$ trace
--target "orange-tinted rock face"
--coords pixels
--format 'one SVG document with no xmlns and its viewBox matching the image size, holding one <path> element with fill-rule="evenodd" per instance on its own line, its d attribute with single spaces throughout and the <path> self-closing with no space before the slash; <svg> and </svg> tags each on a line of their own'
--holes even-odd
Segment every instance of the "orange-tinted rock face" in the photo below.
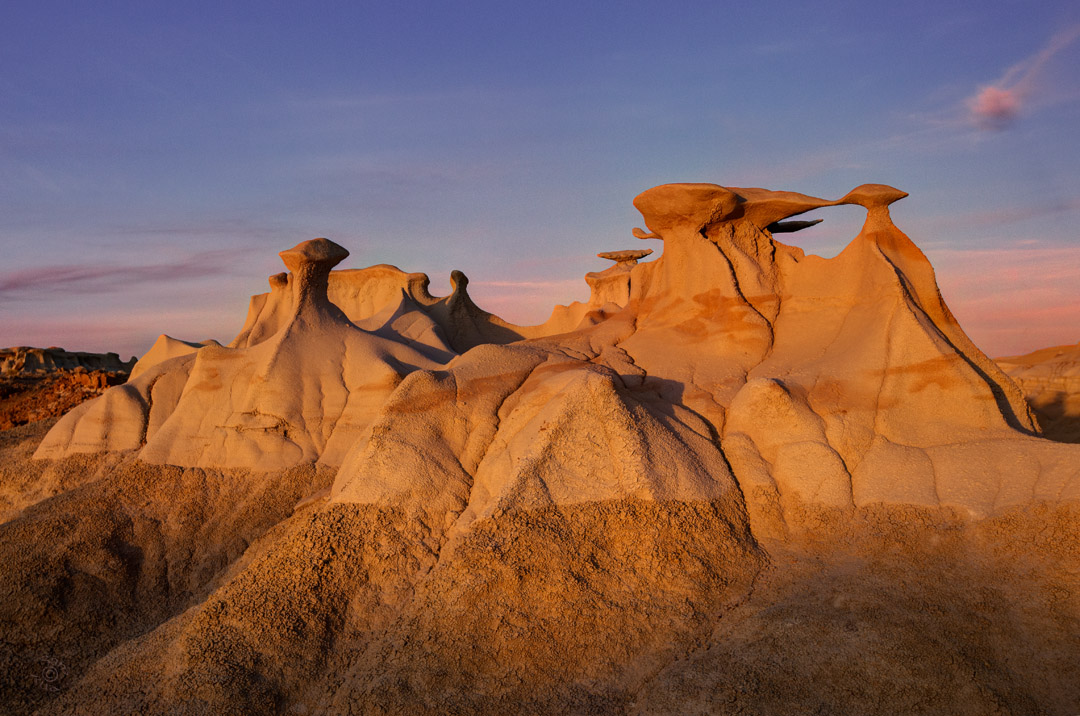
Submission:
<svg viewBox="0 0 1080 716">
<path fill-rule="evenodd" d="M 101 395 L 107 388 L 124 382 L 135 361 L 122 362 L 116 353 L 105 354 L 67 351 L 57 347 L 47 348 L 15 347 L 0 350 L 0 430 L 61 416 L 81 403 Z"/>
<path fill-rule="evenodd" d="M 37 452 L 40 458 L 107 449 L 138 450 L 142 460 L 157 463 L 275 469 L 313 460 L 341 467 L 334 490 L 339 500 L 379 501 L 389 493 L 406 500 L 413 483 L 392 484 L 399 467 L 434 449 L 446 425 L 472 425 L 470 440 L 494 440 L 499 453 L 513 445 L 546 444 L 541 428 L 554 422 L 571 425 L 591 411 L 630 411 L 657 399 L 660 410 L 679 417 L 654 427 L 686 445 L 703 435 L 732 464 L 735 479 L 754 480 L 777 506 L 809 501 L 846 509 L 879 501 L 951 506 L 985 516 L 1026 495 L 1072 494 L 1080 485 L 1067 456 L 1031 437 L 1038 432 L 1022 395 L 1013 382 L 967 339 L 939 295 L 932 267 L 913 242 L 891 223 L 887 206 L 906 194 L 885 185 L 863 185 L 835 201 L 795 193 L 700 184 L 668 184 L 648 190 L 634 199 L 651 234 L 636 229 L 636 235 L 664 242 L 661 257 L 641 264 L 649 250 L 601 253 L 617 265 L 585 276 L 593 291 L 589 303 L 558 308 L 543 326 L 514 326 L 474 306 L 463 274 L 454 272 L 454 294 L 440 299 L 427 292 L 427 277 L 386 266 L 332 272 L 348 251 L 323 238 L 280 253 L 291 273 L 271 277 L 271 293 L 253 298 L 246 326 L 228 348 L 160 339 L 130 383 L 72 414 L 53 430 Z M 862 231 L 840 255 L 825 260 L 775 240 L 771 229 L 806 211 L 842 204 L 861 204 L 869 212 Z M 374 433 L 404 436 L 418 430 L 412 412 L 403 417 L 393 396 L 410 386 L 411 402 L 430 403 L 410 373 L 449 375 L 457 395 L 513 395 L 482 414 L 473 400 L 438 401 L 424 415 L 424 450 L 398 455 L 409 440 L 379 441 Z M 1004 453 L 1039 455 L 1040 470 L 1009 490 L 994 470 L 965 473 L 950 446 L 974 440 Z M 573 461 L 581 425 L 551 446 Z M 913 477 L 902 485 L 891 480 L 889 465 L 910 464 Z M 652 449 L 636 472 L 658 470 L 665 457 Z M 466 443 L 455 437 L 448 445 L 447 461 L 463 459 Z M 488 500 L 502 500 L 502 478 L 486 478 Z M 543 474 L 553 500 L 573 499 Z M 557 410 L 545 420 L 514 419 L 543 409 Z M 682 493 L 673 485 L 652 485 L 650 494 Z M 525 437 L 498 436 L 517 424 Z M 582 407 L 560 414 L 563 399 Z M 515 367 L 525 354 L 530 356 L 525 374 Z M 819 473 L 804 474 L 807 463 L 821 467 Z M 702 468 L 714 480 L 724 469 Z M 699 450 L 689 463 L 708 463 Z M 788 222 L 784 231 L 813 224 Z"/>
<path fill-rule="evenodd" d="M 57 347 L 43 348 L 21 347 L 0 349 L 0 375 L 25 375 L 39 373 L 46 373 L 59 370 L 102 370 L 112 372 L 129 372 L 136 359 L 122 362 L 116 353 L 97 353 L 70 351 Z"/>
<path fill-rule="evenodd" d="M 1046 437 L 1063 442 L 1080 443 L 1080 344 L 1041 349 L 1026 355 L 996 359 L 997 364 L 1020 386 L 1033 409 Z"/>
<path fill-rule="evenodd" d="M 125 382 L 127 373 L 80 369 L 72 370 L 60 369 L 55 371 L 23 375 L 7 375 L 0 377 L 0 430 L 62 416 L 81 403 L 99 396 L 108 388 Z"/>
<path fill-rule="evenodd" d="M 0 675 L 0 711 L 16 713 L 480 713 L 1068 713 L 1080 699 L 1080 518 L 1080 448 L 1040 438 L 1017 385 L 969 341 L 941 299 L 931 264 L 891 220 L 888 207 L 903 191 L 867 184 L 834 202 L 789 192 L 677 183 L 648 190 L 636 198 L 658 258 L 630 248 L 601 255 L 617 264 L 586 275 L 591 300 L 559 307 L 539 326 L 513 326 L 473 304 L 462 273 L 451 274 L 451 296 L 431 296 L 426 276 L 386 265 L 331 271 L 348 252 L 321 238 L 281 253 L 289 273 L 270 277 L 270 292 L 252 298 L 243 331 L 227 346 L 161 337 L 130 380 L 69 411 L 34 450 L 32 427 L 7 431 L 0 445 Z M 814 225 L 789 217 L 846 202 L 867 208 L 864 228 L 835 259 L 813 256 L 774 237 Z M 1027 385 L 1067 375 L 1038 361 L 1015 360 L 1004 367 Z M 43 658 L 54 685 L 63 666 L 63 688 L 39 690 Z"/>
</svg>

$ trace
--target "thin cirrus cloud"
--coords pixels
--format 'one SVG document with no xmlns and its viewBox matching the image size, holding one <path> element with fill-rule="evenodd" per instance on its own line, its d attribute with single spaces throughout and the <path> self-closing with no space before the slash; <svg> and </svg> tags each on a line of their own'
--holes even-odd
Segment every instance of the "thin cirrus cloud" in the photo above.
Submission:
<svg viewBox="0 0 1080 716">
<path fill-rule="evenodd" d="M 980 348 L 992 355 L 1017 355 L 1050 345 L 1072 344 L 1080 339 L 1075 318 L 1080 314 L 1080 300 L 1075 291 L 1075 278 L 1080 268 L 1080 247 L 1055 245 L 1039 240 L 1027 240 L 1012 247 L 967 249 L 940 248 L 931 250 L 942 292 L 964 329 Z"/>
<path fill-rule="evenodd" d="M 1053 89 L 1045 87 L 1040 81 L 1044 69 L 1052 59 L 1080 38 L 1080 23 L 1057 32 L 1040 51 L 1010 67 L 996 82 L 982 87 L 966 101 L 969 120 L 977 127 L 984 130 L 1000 130 L 1010 126 L 1040 95 L 1044 96 Z"/>
<path fill-rule="evenodd" d="M 0 300 L 13 300 L 40 296 L 47 293 L 82 294 L 96 294 L 126 291 L 134 285 L 188 280 L 210 276 L 230 274 L 243 256 L 250 254 L 250 249 L 225 249 L 200 252 L 172 261 L 141 265 L 93 264 L 84 263 L 46 266 L 0 273 Z"/>
<path fill-rule="evenodd" d="M 969 215 L 972 223 L 980 225 L 998 225 L 1022 222 L 1032 218 L 1076 211 L 1080 210 L 1080 196 L 1031 206 L 1017 206 L 1005 207 L 991 211 Z"/>
<path fill-rule="evenodd" d="M 1020 223 L 1039 218 L 1051 217 L 1061 214 L 1080 211 L 1080 195 L 1056 200 L 1026 205 L 1007 205 L 986 210 L 959 212 L 913 219 L 906 223 L 905 230 L 915 235 L 937 235 L 946 230 L 951 230 L 1006 226 Z"/>
</svg>

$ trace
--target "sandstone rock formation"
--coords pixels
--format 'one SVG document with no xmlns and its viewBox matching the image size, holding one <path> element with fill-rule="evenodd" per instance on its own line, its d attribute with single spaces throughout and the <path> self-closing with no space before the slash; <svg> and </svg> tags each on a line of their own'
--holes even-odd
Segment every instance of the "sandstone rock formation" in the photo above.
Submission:
<svg viewBox="0 0 1080 716">
<path fill-rule="evenodd" d="M 1043 438 L 1016 383 L 969 341 L 941 298 L 930 262 L 891 221 L 889 208 L 904 192 L 867 184 L 832 202 L 792 192 L 670 183 L 635 198 L 646 225 L 632 234 L 663 243 L 659 259 L 644 250 L 599 253 L 617 264 L 586 276 L 590 301 L 561 306 L 540 326 L 515 326 L 475 306 L 458 271 L 449 297 L 431 296 L 427 276 L 385 265 L 332 271 L 348 252 L 323 238 L 280 253 L 289 272 L 270 277 L 270 292 L 252 298 L 244 328 L 227 346 L 160 339 L 130 381 L 71 411 L 43 437 L 27 431 L 0 447 L 20 468 L 0 475 L 7 520 L 0 528 L 0 699 L 15 713 L 324 713 L 1069 713 L 1080 701 L 1080 447 Z M 860 234 L 835 258 L 823 259 L 774 238 L 816 224 L 791 218 L 840 203 L 863 206 L 868 216 Z M 66 682 L 53 693 L 31 677 L 40 658 L 63 663 Z"/>
<path fill-rule="evenodd" d="M 161 334 L 148 352 L 139 358 L 130 371 L 130 378 L 134 379 L 152 367 L 173 358 L 195 353 L 201 347 L 207 345 L 221 346 L 216 340 L 210 339 L 199 343 L 180 340 Z"/>
<path fill-rule="evenodd" d="M 88 371 L 84 368 L 79 367 L 69 371 L 64 369 L 48 372 L 41 371 L 30 374 L 12 374 L 0 376 L 0 430 L 6 430 L 20 425 L 58 418 L 85 401 L 98 397 L 109 387 L 124 383 L 127 373 L 98 370 Z"/>
<path fill-rule="evenodd" d="M 1080 344 L 1042 349 L 1025 355 L 996 359 L 997 363 L 1022 389 L 1031 405 L 1046 436 L 1063 442 L 1080 443 Z"/>
<path fill-rule="evenodd" d="M 47 348 L 15 347 L 0 350 L 0 430 L 59 417 L 86 400 L 100 396 L 107 388 L 124 382 L 136 359 L 122 363 L 116 353 L 71 352 L 57 347 Z"/>
<path fill-rule="evenodd" d="M 58 347 L 38 348 L 22 346 L 0 349 L 0 375 L 22 374 L 82 368 L 86 370 L 100 370 L 112 372 L 130 372 L 135 362 L 134 357 L 124 363 L 116 353 L 71 352 Z"/>
</svg>

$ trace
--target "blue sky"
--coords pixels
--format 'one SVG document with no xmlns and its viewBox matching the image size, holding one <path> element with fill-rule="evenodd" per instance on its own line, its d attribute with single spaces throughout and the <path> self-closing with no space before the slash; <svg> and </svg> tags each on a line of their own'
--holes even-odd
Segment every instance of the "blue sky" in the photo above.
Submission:
<svg viewBox="0 0 1080 716">
<path fill-rule="evenodd" d="M 582 274 L 605 266 L 595 252 L 635 247 L 633 196 L 661 182 L 690 181 L 796 190 L 833 199 L 862 182 L 890 183 L 912 194 L 893 210 L 894 219 L 934 261 L 945 298 L 977 344 L 996 356 L 1080 340 L 1080 10 L 1075 1 L 958 3 L 477 2 L 247 3 L 8 2 L 0 9 L 0 342 L 141 354 L 162 331 L 184 339 L 231 338 L 243 322 L 248 295 L 266 290 L 265 277 L 282 269 L 275 252 L 308 238 L 325 235 L 350 249 L 349 267 L 386 263 L 431 274 L 434 290 L 446 290 L 450 269 L 464 270 L 477 303 L 517 322 L 542 322 L 554 304 L 588 297 Z M 809 252 L 833 255 L 859 230 L 859 209 L 823 211 L 824 224 L 790 238 Z"/>
</svg>

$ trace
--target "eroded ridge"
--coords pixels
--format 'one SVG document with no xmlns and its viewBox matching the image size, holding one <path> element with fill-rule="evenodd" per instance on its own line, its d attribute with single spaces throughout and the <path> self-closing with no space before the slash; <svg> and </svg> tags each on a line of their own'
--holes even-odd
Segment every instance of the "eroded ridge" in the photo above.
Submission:
<svg viewBox="0 0 1080 716">
<path fill-rule="evenodd" d="M 91 713 L 756 713 L 1066 713 L 1080 698 L 1078 574 L 1080 447 L 1043 439 L 1016 384 L 969 341 L 942 300 L 930 262 L 893 223 L 888 207 L 905 193 L 884 185 L 864 185 L 833 201 L 795 193 L 697 183 L 657 186 L 634 199 L 646 226 L 631 233 L 660 245 L 597 254 L 615 264 L 585 274 L 590 300 L 556 307 L 543 325 L 517 327 L 473 303 L 464 273 L 452 272 L 450 296 L 432 296 L 427 276 L 385 265 L 339 270 L 348 252 L 324 238 L 280 252 L 287 271 L 269 277 L 269 292 L 252 297 L 243 330 L 227 345 L 160 338 L 127 382 L 64 416 L 18 469 L 0 475 L 8 522 L 0 526 L 0 705 L 6 712 Z M 868 210 L 861 232 L 837 257 L 824 260 L 774 238 L 818 223 L 793 216 L 853 203 Z M 1048 364 L 1016 359 L 1005 368 L 1027 382 L 1069 377 L 1071 353 Z M 21 654 L 63 665 L 69 682 L 55 692 L 36 691 Z"/>
<path fill-rule="evenodd" d="M 524 436 L 491 444 L 542 444 L 540 429 L 551 422 L 517 420 L 542 406 L 551 409 L 586 379 L 608 381 L 617 400 L 647 406 L 683 444 L 702 436 L 734 471 L 758 528 L 782 531 L 789 499 L 847 509 L 879 501 L 957 507 L 985 516 L 1019 501 L 1071 495 L 1079 488 L 1071 449 L 1036 439 L 1038 429 L 1017 386 L 968 340 L 942 300 L 927 258 L 892 222 L 887 207 L 906 194 L 885 185 L 866 184 L 833 201 L 795 193 L 700 184 L 659 185 L 634 199 L 648 229 L 634 234 L 663 241 L 663 255 L 643 264 L 651 249 L 598 253 L 616 265 L 585 275 L 592 292 L 589 302 L 560 307 L 540 326 L 516 326 L 478 308 L 468 296 L 466 276 L 454 271 L 450 297 L 431 296 L 427 276 L 386 266 L 332 271 L 349 253 L 328 239 L 310 240 L 280 254 L 289 271 L 270 278 L 271 292 L 253 298 L 245 327 L 229 345 L 185 343 L 164 336 L 138 365 L 131 381 L 67 415 L 38 448 L 37 458 L 106 450 L 134 450 L 147 463 L 275 469 L 313 460 L 341 468 L 333 490 L 337 500 L 371 492 L 357 485 L 381 479 L 366 460 L 401 462 L 372 447 L 372 429 L 394 435 L 392 449 L 399 449 L 418 417 L 393 407 L 403 379 L 414 392 L 433 374 L 449 376 L 457 394 L 495 394 L 514 386 L 498 412 L 476 415 L 477 402 L 414 396 L 413 403 L 429 405 L 427 435 L 446 432 L 440 425 L 472 425 L 473 450 L 495 449 L 479 438 L 518 425 Z M 790 217 L 840 204 L 858 204 L 868 209 L 865 226 L 844 252 L 827 261 L 775 240 L 773 231 L 790 232 Z M 545 366 L 542 380 L 517 378 L 522 355 Z M 457 440 L 448 452 L 461 465 L 479 464 Z M 576 451 L 573 429 L 550 449 Z M 374 490 L 379 496 L 410 488 L 409 481 Z M 890 465 L 906 464 L 906 480 L 893 480 Z"/>
</svg>

